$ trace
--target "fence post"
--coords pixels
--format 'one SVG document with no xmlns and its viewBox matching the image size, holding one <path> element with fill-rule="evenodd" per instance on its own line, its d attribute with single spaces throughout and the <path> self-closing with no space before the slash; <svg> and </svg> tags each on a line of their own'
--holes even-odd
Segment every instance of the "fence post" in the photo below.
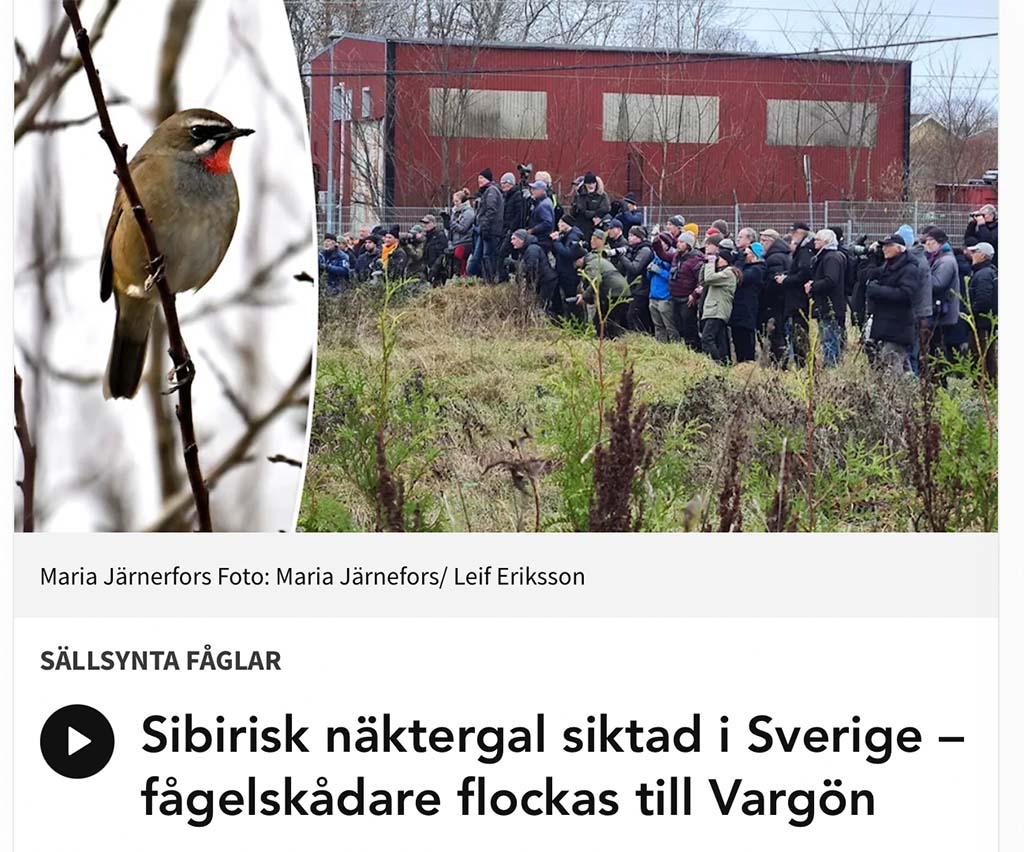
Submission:
<svg viewBox="0 0 1024 852">
<path fill-rule="evenodd" d="M 919 201 L 914 201 L 914 214 L 913 218 L 914 222 L 914 232 L 916 236 L 920 231 L 919 216 Z"/>
<path fill-rule="evenodd" d="M 824 203 L 824 218 L 823 227 L 830 227 L 831 222 L 829 210 L 829 202 L 827 199 Z"/>
<path fill-rule="evenodd" d="M 740 207 L 739 203 L 734 203 L 734 226 L 733 233 L 734 235 L 738 234 L 740 226 Z"/>
</svg>

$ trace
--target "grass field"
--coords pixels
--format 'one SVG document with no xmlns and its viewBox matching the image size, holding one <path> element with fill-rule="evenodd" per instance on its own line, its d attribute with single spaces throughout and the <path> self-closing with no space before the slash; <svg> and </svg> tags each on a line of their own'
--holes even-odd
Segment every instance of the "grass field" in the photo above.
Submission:
<svg viewBox="0 0 1024 852">
<path fill-rule="evenodd" d="M 369 289 L 321 301 L 321 334 L 312 440 L 300 527 L 310 531 L 397 529 L 484 531 L 620 529 L 624 530 L 877 531 L 993 529 L 997 505 L 995 393 L 967 364 L 942 387 L 872 370 L 858 343 L 850 345 L 839 368 L 782 371 L 753 363 L 724 369 L 681 345 L 663 345 L 641 334 L 604 342 L 585 330 L 555 328 L 534 310 L 531 299 L 514 285 L 492 287 L 454 284 L 412 295 Z"/>
</svg>

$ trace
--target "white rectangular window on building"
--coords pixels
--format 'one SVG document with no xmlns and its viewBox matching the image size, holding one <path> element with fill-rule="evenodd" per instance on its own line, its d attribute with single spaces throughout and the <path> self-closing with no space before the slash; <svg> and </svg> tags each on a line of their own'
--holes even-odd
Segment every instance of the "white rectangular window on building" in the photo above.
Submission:
<svg viewBox="0 0 1024 852">
<path fill-rule="evenodd" d="M 430 88 L 430 135 L 451 138 L 477 138 L 543 140 L 548 138 L 547 119 L 547 93 L 542 91 L 483 90 Z"/>
<path fill-rule="evenodd" d="M 824 101 L 802 100 L 768 100 L 766 143 L 772 146 L 825 147 L 875 147 L 879 105 L 871 102 Z"/>
<path fill-rule="evenodd" d="M 332 104 L 332 115 L 335 120 L 339 120 L 343 122 L 350 122 L 352 119 L 352 92 L 343 85 L 334 88 L 334 96 Z"/>
<path fill-rule="evenodd" d="M 603 114 L 602 137 L 604 141 L 714 144 L 719 138 L 719 98 L 712 96 L 659 95 L 630 93 L 604 93 L 603 98 Z"/>
<path fill-rule="evenodd" d="M 362 87 L 361 110 L 361 119 L 370 119 L 372 116 L 372 96 L 370 87 Z"/>
</svg>

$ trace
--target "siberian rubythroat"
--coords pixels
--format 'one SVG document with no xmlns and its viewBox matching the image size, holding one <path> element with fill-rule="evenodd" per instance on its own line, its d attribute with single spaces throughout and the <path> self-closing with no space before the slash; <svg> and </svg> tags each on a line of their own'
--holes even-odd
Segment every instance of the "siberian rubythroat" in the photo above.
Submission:
<svg viewBox="0 0 1024 852">
<path fill-rule="evenodd" d="M 174 294 L 201 288 L 210 280 L 222 262 L 235 232 L 239 209 L 239 197 L 230 159 L 234 139 L 252 134 L 254 130 L 238 128 L 220 114 L 204 109 L 191 109 L 174 114 L 159 125 L 128 166 L 163 256 L 168 287 Z M 102 301 L 115 297 L 116 321 L 104 386 L 105 398 L 132 398 L 137 392 L 145 364 L 148 337 L 160 296 L 150 277 L 147 247 L 123 190 L 119 186 L 105 236 L 100 272 Z"/>
</svg>

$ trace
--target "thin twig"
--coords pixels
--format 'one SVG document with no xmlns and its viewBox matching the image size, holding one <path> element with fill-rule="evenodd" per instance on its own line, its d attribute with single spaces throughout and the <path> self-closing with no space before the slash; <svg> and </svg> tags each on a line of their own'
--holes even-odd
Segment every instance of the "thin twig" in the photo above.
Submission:
<svg viewBox="0 0 1024 852">
<path fill-rule="evenodd" d="M 35 517 L 34 506 L 34 493 L 37 453 L 36 448 L 31 439 L 22 392 L 22 379 L 15 368 L 14 375 L 14 393 L 15 431 L 20 444 L 23 457 L 24 469 L 22 478 L 17 484 L 23 492 L 23 532 L 34 532 Z"/>
<path fill-rule="evenodd" d="M 275 404 L 262 415 L 253 419 L 245 431 L 219 461 L 212 468 L 207 479 L 208 487 L 213 488 L 230 471 L 252 459 L 249 451 L 261 432 L 283 412 L 292 407 L 308 407 L 308 395 L 301 392 L 309 381 L 312 373 L 312 357 L 306 362 L 287 389 L 282 393 Z M 153 532 L 166 531 L 165 527 L 181 512 L 187 509 L 192 498 L 188 490 L 183 490 L 165 504 L 159 518 L 147 527 L 146 531 Z"/>
<path fill-rule="evenodd" d="M 97 113 L 72 119 L 59 119 L 36 122 L 25 126 L 24 132 L 53 133 L 88 124 L 97 119 Z M 108 106 L 118 106 L 127 103 L 127 99 L 121 96 L 108 99 Z"/>
<path fill-rule="evenodd" d="M 84 60 L 74 57 L 69 59 L 61 70 L 47 80 L 43 89 L 35 100 L 26 109 L 21 119 L 15 127 L 14 136 L 15 144 L 34 127 L 39 114 L 61 94 L 67 84 L 84 66 Z M 111 16 L 120 0 L 107 0 L 106 4 L 97 17 L 93 27 L 93 44 L 100 42 Z M 76 9 L 74 19 L 68 14 L 72 26 L 77 19 L 79 30 L 81 26 Z M 64 7 L 67 12 L 68 0 L 64 0 Z"/>
<path fill-rule="evenodd" d="M 164 260 L 159 250 L 154 231 L 131 175 L 127 159 L 127 147 L 120 144 L 113 129 L 98 72 L 92 59 L 89 36 L 82 25 L 75 0 L 63 0 L 63 9 L 71 22 L 82 61 L 82 65 L 89 81 L 101 126 L 100 136 L 106 142 L 115 163 L 115 170 L 142 234 L 149 258 L 148 271 L 159 293 L 168 330 L 169 352 L 174 365 L 174 374 L 178 379 L 175 390 L 179 393 L 176 412 L 181 432 L 184 460 L 196 508 L 199 532 L 213 531 L 208 488 L 202 474 L 193 418 L 191 388 L 194 369 L 181 333 L 174 296 L 167 285 Z"/>
</svg>

